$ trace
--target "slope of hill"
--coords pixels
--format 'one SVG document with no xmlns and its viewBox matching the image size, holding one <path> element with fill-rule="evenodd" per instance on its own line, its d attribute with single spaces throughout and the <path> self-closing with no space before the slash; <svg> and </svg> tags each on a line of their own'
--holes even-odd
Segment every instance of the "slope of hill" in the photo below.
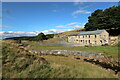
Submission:
<svg viewBox="0 0 120 80">
<path fill-rule="evenodd" d="M 84 28 L 79 28 L 81 29 L 77 29 L 65 32 L 60 33 L 55 35 L 55 37 L 65 37 L 69 35 L 76 34 L 80 33 L 80 32 L 84 31 Z"/>
<path fill-rule="evenodd" d="M 19 47 L 20 45 L 13 41 L 8 40 L 4 40 L 6 41 L 3 41 L 3 47 L 2 54 L 3 54 L 2 58 L 3 64 L 2 66 L 3 70 L 2 77 L 5 78 L 117 78 L 117 75 L 115 75 L 112 73 L 95 65 L 90 64 L 85 62 L 81 60 L 77 60 L 69 58 L 70 57 L 50 56 L 45 56 L 31 55 L 29 52 L 22 50 L 23 49 Z"/>
</svg>

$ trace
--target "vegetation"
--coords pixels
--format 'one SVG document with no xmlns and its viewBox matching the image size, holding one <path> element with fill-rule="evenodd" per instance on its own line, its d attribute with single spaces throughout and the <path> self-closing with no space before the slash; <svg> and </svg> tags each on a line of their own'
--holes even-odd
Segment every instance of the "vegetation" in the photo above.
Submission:
<svg viewBox="0 0 120 80">
<path fill-rule="evenodd" d="M 51 56 L 39 56 L 31 55 L 31 54 L 24 51 L 18 48 L 18 44 L 14 42 L 9 41 L 9 43 L 7 40 L 3 42 L 2 53 L 3 54 L 2 59 L 3 63 L 2 67 L 3 69 L 2 77 L 5 78 L 118 78 L 117 76 L 112 73 L 105 70 L 101 68 L 94 65 L 92 65 L 81 60 L 77 60 L 69 58 L 69 57 Z"/>
<path fill-rule="evenodd" d="M 119 30 L 120 32 L 120 6 L 114 6 L 109 8 L 108 8 L 104 10 L 99 9 L 95 11 L 91 14 L 92 15 L 88 17 L 88 23 L 85 24 L 85 30 L 88 31 L 100 29 L 106 29 L 110 34 L 111 35 L 119 35 L 120 34 Z"/>
<path fill-rule="evenodd" d="M 54 36 L 54 34 L 47 34 L 46 37 L 48 39 L 55 37 Z"/>
</svg>

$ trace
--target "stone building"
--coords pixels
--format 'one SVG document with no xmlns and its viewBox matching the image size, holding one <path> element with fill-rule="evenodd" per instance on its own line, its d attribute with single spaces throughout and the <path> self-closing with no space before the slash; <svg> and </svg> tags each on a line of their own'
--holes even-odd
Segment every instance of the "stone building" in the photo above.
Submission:
<svg viewBox="0 0 120 80">
<path fill-rule="evenodd" d="M 94 46 L 107 45 L 105 44 L 109 45 L 109 33 L 105 30 L 97 30 L 95 31 L 90 31 L 82 32 L 78 34 L 69 35 L 68 38 L 68 42 L 73 43 L 79 43 L 79 44 L 84 46 L 87 45 L 92 45 Z"/>
</svg>

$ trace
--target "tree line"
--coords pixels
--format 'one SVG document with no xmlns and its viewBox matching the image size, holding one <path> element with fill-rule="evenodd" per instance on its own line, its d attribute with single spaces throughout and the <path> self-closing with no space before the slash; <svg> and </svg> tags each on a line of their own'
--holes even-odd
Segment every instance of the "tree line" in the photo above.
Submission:
<svg viewBox="0 0 120 80">
<path fill-rule="evenodd" d="M 115 36 L 120 34 L 119 30 L 120 32 L 120 6 L 114 6 L 109 8 L 108 8 L 104 10 L 98 9 L 91 14 L 92 15 L 88 17 L 88 21 L 85 25 L 85 27 L 84 27 L 86 31 L 90 31 L 100 29 L 104 29 L 108 31 L 110 35 L 111 35 Z"/>
</svg>

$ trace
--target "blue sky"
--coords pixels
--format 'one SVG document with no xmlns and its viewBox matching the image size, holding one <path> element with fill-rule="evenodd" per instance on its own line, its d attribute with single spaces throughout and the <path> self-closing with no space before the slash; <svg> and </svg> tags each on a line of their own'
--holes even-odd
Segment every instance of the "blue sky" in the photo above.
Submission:
<svg viewBox="0 0 120 80">
<path fill-rule="evenodd" d="M 20 31 L 25 32 L 40 31 L 55 30 L 64 30 L 80 28 L 84 27 L 84 25 L 88 20 L 88 16 L 90 16 L 92 12 L 93 12 L 98 9 L 105 9 L 113 6 L 117 6 L 119 4 L 116 2 L 3 2 L 2 5 L 2 31 L 13 31 L 15 32 Z"/>
</svg>

